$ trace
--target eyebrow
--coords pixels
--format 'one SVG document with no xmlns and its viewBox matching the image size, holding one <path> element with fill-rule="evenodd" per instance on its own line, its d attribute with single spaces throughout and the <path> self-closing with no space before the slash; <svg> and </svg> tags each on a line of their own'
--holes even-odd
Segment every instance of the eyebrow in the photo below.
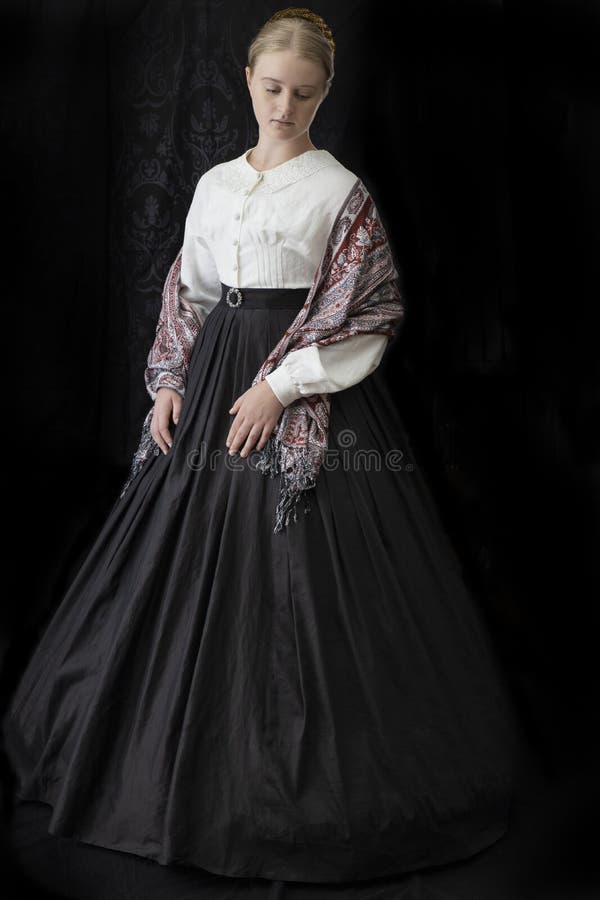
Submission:
<svg viewBox="0 0 600 900">
<path fill-rule="evenodd" d="M 262 80 L 269 80 L 274 81 L 280 84 L 281 84 L 285 83 L 277 79 L 269 77 L 270 76 L 266 76 L 259 79 Z M 299 85 L 299 87 L 305 87 L 314 88 L 315 86 L 311 84 L 302 84 L 304 85 Z"/>
</svg>

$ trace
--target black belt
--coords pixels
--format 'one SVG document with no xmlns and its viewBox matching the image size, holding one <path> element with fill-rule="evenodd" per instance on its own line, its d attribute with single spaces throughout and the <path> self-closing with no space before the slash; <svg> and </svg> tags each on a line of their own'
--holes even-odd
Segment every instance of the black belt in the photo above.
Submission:
<svg viewBox="0 0 600 900">
<path fill-rule="evenodd" d="M 310 287 L 302 288 L 246 288 L 242 289 L 221 283 L 222 288 L 220 302 L 225 303 L 229 306 L 237 309 L 250 308 L 278 308 L 301 309 L 310 291 Z"/>
</svg>

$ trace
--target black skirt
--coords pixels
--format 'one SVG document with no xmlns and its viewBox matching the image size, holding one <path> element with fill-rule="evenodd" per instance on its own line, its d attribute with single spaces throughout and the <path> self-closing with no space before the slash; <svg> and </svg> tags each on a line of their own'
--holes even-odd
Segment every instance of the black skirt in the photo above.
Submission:
<svg viewBox="0 0 600 900">
<path fill-rule="evenodd" d="M 170 452 L 151 457 L 115 504 L 31 656 L 3 720 L 6 749 L 18 780 L 17 798 L 51 804 L 50 833 L 172 864 L 187 864 L 225 875 L 314 882 L 368 879 L 463 859 L 493 843 L 507 831 L 514 781 L 514 726 L 508 695 L 492 647 L 386 384 L 378 371 L 352 387 L 331 395 L 329 452 L 310 497 L 310 512 L 299 503 L 297 520 L 273 532 L 280 480 L 257 471 L 252 458 L 229 457 L 225 441 L 234 417 L 229 411 L 302 306 L 309 290 L 248 289 L 238 309 L 227 304 L 223 295 L 205 321 L 193 349 L 181 415 Z"/>
</svg>

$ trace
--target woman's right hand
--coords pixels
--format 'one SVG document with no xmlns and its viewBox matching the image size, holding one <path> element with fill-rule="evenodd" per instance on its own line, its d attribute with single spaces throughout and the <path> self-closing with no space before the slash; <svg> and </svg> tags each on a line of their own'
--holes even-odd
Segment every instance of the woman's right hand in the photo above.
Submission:
<svg viewBox="0 0 600 900">
<path fill-rule="evenodd" d="M 171 416 L 175 425 L 178 423 L 183 400 L 178 392 L 170 388 L 159 388 L 154 404 L 150 430 L 153 438 L 165 455 L 173 442 L 169 429 Z"/>
</svg>

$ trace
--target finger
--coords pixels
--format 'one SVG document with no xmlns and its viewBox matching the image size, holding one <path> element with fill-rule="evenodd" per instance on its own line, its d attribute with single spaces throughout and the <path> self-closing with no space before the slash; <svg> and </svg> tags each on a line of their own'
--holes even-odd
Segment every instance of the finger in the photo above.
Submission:
<svg viewBox="0 0 600 900">
<path fill-rule="evenodd" d="M 158 413 L 157 426 L 159 434 L 163 442 L 161 448 L 166 453 L 167 449 L 171 447 L 173 442 L 170 430 L 170 421 L 172 406 L 170 403 L 169 405 L 161 407 Z"/>
<path fill-rule="evenodd" d="M 157 428 L 158 437 L 157 441 L 165 454 L 173 443 L 169 429 L 170 407 L 166 409 L 161 408 L 158 412 L 156 429 Z"/>
<path fill-rule="evenodd" d="M 226 446 L 230 447 L 232 442 L 234 439 L 237 432 L 238 426 L 237 420 L 234 420 L 231 426 L 226 439 Z"/>
<path fill-rule="evenodd" d="M 272 428 L 266 425 L 263 429 L 262 433 L 258 442 L 256 445 L 256 450 L 262 450 L 266 444 L 272 431 Z"/>
<path fill-rule="evenodd" d="M 262 431 L 261 426 L 254 426 L 251 430 L 247 437 L 246 441 L 240 452 L 240 457 L 246 457 L 254 446 L 259 435 Z"/>
<path fill-rule="evenodd" d="M 238 437 L 242 440 L 248 431 L 246 430 L 242 436 L 241 430 L 244 426 L 244 418 L 238 412 L 230 427 L 228 435 L 226 439 L 226 445 L 230 447 L 233 441 Z"/>
<path fill-rule="evenodd" d="M 156 441 L 158 445 L 164 454 L 167 454 L 169 448 L 164 439 L 159 433 L 157 439 L 156 437 Z"/>
<path fill-rule="evenodd" d="M 165 441 L 169 448 L 172 446 L 173 440 L 170 432 L 168 427 L 160 428 L 160 434 L 164 441 Z"/>
<path fill-rule="evenodd" d="M 231 453 L 237 453 L 247 437 L 251 426 L 242 424 L 238 428 L 230 444 L 229 451 Z"/>
<path fill-rule="evenodd" d="M 150 426 L 150 432 L 153 439 L 164 453 L 167 449 L 162 438 L 160 434 L 160 429 L 157 409 L 155 408 L 151 419 Z"/>
<path fill-rule="evenodd" d="M 174 397 L 173 404 L 173 413 L 172 413 L 174 424 L 178 424 L 182 407 L 183 399 L 178 395 L 176 399 Z"/>
<path fill-rule="evenodd" d="M 162 437 L 158 428 L 151 428 L 151 433 L 154 440 L 160 448 L 165 454 L 168 452 L 168 447 Z"/>
</svg>

